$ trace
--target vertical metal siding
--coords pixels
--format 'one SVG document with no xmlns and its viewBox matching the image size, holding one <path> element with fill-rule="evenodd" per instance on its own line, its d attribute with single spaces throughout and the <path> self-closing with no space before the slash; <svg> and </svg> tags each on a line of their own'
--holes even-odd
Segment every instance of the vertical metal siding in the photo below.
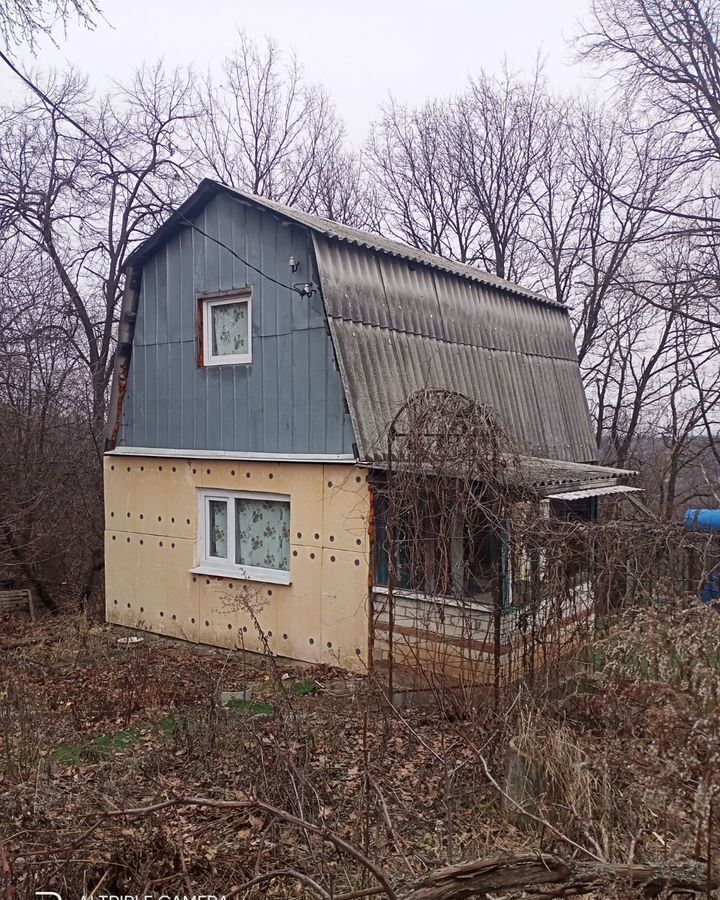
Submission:
<svg viewBox="0 0 720 900">
<path fill-rule="evenodd" d="M 133 346 L 132 377 L 125 405 L 120 440 L 123 445 L 153 448 L 240 451 L 270 453 L 351 453 L 355 437 L 344 403 L 344 393 L 320 297 L 304 298 L 263 278 L 214 241 L 187 227 L 168 240 L 144 264 L 139 308 Z M 200 229 L 234 248 L 239 255 L 281 282 L 304 281 L 312 278 L 313 252 L 307 230 L 224 195 L 212 199 L 196 216 Z M 197 367 L 197 294 L 242 288 L 252 286 L 252 362 L 250 366 Z M 291 254 L 301 262 L 295 277 L 287 264 Z"/>
</svg>

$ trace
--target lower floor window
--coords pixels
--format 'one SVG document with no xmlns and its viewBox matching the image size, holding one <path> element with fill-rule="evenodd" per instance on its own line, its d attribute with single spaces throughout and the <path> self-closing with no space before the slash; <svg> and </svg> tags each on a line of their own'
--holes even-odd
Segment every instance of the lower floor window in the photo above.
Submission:
<svg viewBox="0 0 720 900">
<path fill-rule="evenodd" d="M 235 576 L 258 580 L 289 582 L 290 570 L 290 498 L 284 495 L 217 491 L 204 491 L 200 493 L 199 561 L 201 567 L 217 569 Z"/>
<path fill-rule="evenodd" d="M 492 522 L 485 514 L 481 498 L 474 502 L 472 494 L 448 511 L 432 489 L 397 501 L 391 518 L 388 495 L 381 482 L 375 494 L 375 586 L 387 588 L 392 563 L 394 588 L 432 597 L 446 597 L 492 603 L 501 585 L 501 604 L 504 611 L 521 608 L 527 604 L 570 595 L 591 583 L 594 570 L 592 543 L 587 527 L 597 520 L 596 498 L 567 501 L 553 498 L 539 506 L 537 502 L 517 503 L 510 522 Z M 542 527 L 528 528 L 536 516 Z M 557 530 L 562 534 L 562 540 L 557 539 Z"/>
<path fill-rule="evenodd" d="M 388 501 L 385 495 L 377 493 L 375 509 L 375 585 L 388 586 L 391 555 L 394 561 L 394 587 L 429 595 L 483 599 L 491 598 L 500 562 L 496 540 L 491 524 L 483 514 L 479 505 L 452 516 L 443 511 L 437 499 L 419 496 L 412 509 L 399 512 L 394 518 L 391 550 L 388 532 Z"/>
</svg>

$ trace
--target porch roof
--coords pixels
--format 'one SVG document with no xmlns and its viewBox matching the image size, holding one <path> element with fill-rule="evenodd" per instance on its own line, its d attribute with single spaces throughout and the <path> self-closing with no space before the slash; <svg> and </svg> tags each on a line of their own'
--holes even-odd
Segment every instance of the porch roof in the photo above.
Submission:
<svg viewBox="0 0 720 900">
<path fill-rule="evenodd" d="M 542 496 L 555 499 L 575 499 L 612 493 L 634 492 L 641 489 L 629 483 L 638 475 L 636 471 L 598 465 L 546 459 L 534 457 L 526 457 L 522 460 L 519 480 L 525 482 Z"/>
<path fill-rule="evenodd" d="M 523 486 L 539 496 L 550 499 L 574 499 L 608 494 L 635 493 L 642 489 L 631 483 L 638 475 L 637 471 L 593 464 L 578 463 L 528 456 L 523 456 L 509 464 L 509 473 L 508 482 Z M 372 463 L 363 463 L 366 467 L 382 471 L 388 469 L 386 461 Z M 401 469 L 404 464 L 399 460 L 396 464 Z"/>
</svg>

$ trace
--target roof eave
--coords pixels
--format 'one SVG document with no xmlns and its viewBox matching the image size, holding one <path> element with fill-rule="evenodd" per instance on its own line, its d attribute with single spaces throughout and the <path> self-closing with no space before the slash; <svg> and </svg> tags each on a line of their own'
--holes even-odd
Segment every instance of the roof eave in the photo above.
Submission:
<svg viewBox="0 0 720 900">
<path fill-rule="evenodd" d="M 129 267 L 139 265 L 162 245 L 181 229 L 187 227 L 191 224 L 188 220 L 209 198 L 223 192 L 226 188 L 218 182 L 205 178 L 199 184 L 195 191 L 157 228 L 155 232 L 139 244 L 126 258 L 122 268 L 125 272 Z"/>
</svg>

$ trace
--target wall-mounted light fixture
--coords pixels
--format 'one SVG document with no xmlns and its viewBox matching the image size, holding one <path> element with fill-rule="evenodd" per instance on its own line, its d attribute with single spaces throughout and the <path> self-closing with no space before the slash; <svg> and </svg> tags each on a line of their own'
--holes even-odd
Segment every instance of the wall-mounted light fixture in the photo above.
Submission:
<svg viewBox="0 0 720 900">
<path fill-rule="evenodd" d="M 294 289 L 299 293 L 301 297 L 311 297 L 315 293 L 317 289 L 311 281 L 310 283 L 298 284 L 293 285 Z"/>
</svg>

